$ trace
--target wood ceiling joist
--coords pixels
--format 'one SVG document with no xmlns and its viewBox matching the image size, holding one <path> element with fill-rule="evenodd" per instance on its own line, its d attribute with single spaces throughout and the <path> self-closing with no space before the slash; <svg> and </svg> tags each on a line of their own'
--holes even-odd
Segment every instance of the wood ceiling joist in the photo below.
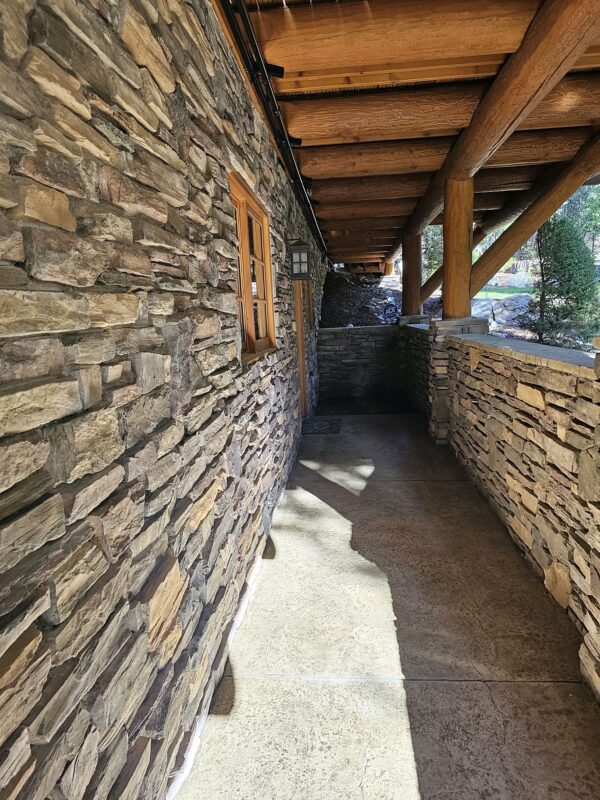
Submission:
<svg viewBox="0 0 600 800">
<path fill-rule="evenodd" d="M 300 168 L 304 175 L 314 180 L 326 180 L 336 178 L 381 175 L 406 174 L 414 172 L 434 172 L 440 169 L 454 141 L 452 137 L 433 137 L 435 138 L 363 144 L 302 148 L 297 152 Z M 519 166 L 569 161 L 594 131 L 586 127 L 557 130 L 516 132 L 494 153 L 488 162 L 488 166 Z"/>
<path fill-rule="evenodd" d="M 432 173 L 418 173 L 414 175 L 394 175 L 314 181 L 311 192 L 312 199 L 318 201 L 316 208 L 317 216 L 331 204 L 348 202 L 348 198 L 352 198 L 352 202 L 387 200 L 394 200 L 420 197 L 425 191 L 432 178 Z M 540 171 L 540 167 L 528 166 L 516 168 L 494 168 L 482 170 L 476 177 L 475 188 L 476 193 L 493 192 L 522 191 L 528 189 Z"/>
<path fill-rule="evenodd" d="M 420 87 L 368 94 L 341 95 L 308 99 L 281 103 L 289 134 L 300 139 L 305 146 L 382 141 L 458 134 L 470 125 L 475 111 L 490 87 L 489 81 L 472 82 Z M 524 115 L 520 115 L 516 126 L 523 130 L 560 128 L 595 125 L 600 119 L 600 75 L 592 72 L 566 76 L 535 108 L 529 106 Z"/>
<path fill-rule="evenodd" d="M 598 0 L 545 0 L 528 29 L 519 48 L 508 60 L 478 106 L 469 125 L 454 144 L 442 168 L 435 176 L 407 224 L 405 234 L 418 234 L 442 208 L 445 178 L 463 178 L 473 176 L 510 135 L 526 121 L 529 128 L 534 118 L 545 122 L 539 127 L 553 127 L 547 124 L 552 113 L 557 114 L 557 120 L 571 118 L 572 111 L 582 99 L 581 92 L 595 94 L 590 84 L 600 84 L 600 76 L 589 75 L 583 76 L 588 89 L 579 84 L 582 76 L 563 77 L 596 38 L 600 29 L 600 16 L 598 12 Z"/>
<path fill-rule="evenodd" d="M 395 200 L 374 200 L 362 202 L 353 201 L 330 203 L 316 209 L 316 213 L 319 220 L 335 219 L 358 220 L 369 218 L 397 217 L 410 214 L 416 205 L 416 198 L 406 198 Z M 502 193 L 489 192 L 475 195 L 474 210 L 486 210 L 500 209 L 506 200 Z"/>
</svg>

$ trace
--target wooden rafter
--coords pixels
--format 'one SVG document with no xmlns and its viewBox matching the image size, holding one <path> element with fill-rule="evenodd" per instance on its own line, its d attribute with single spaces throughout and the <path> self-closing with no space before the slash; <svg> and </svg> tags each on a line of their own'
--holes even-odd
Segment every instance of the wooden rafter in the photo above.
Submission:
<svg viewBox="0 0 600 800">
<path fill-rule="evenodd" d="M 530 25 L 518 50 L 511 56 L 478 106 L 471 122 L 460 136 L 450 152 L 442 169 L 436 175 L 407 223 L 406 233 L 419 233 L 439 212 L 443 204 L 444 183 L 447 177 L 460 178 L 472 176 L 490 157 L 522 122 L 539 115 L 547 122 L 547 107 L 550 100 L 558 104 L 559 117 L 568 117 L 572 105 L 564 101 L 564 82 L 579 81 L 580 77 L 561 80 L 596 37 L 600 28 L 600 16 L 598 12 L 598 0 L 546 0 Z"/>
</svg>

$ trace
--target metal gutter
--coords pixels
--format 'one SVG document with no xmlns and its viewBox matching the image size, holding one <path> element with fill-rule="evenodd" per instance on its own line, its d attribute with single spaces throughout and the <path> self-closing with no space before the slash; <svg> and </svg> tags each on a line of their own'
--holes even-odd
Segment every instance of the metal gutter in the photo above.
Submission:
<svg viewBox="0 0 600 800">
<path fill-rule="evenodd" d="M 250 79 L 260 101 L 279 148 L 280 154 L 291 178 L 295 194 L 304 210 L 308 224 L 316 238 L 323 254 L 327 255 L 327 247 L 317 221 L 304 181 L 297 164 L 279 105 L 269 76 L 276 68 L 266 63 L 254 31 L 245 0 L 218 0 Z"/>
</svg>

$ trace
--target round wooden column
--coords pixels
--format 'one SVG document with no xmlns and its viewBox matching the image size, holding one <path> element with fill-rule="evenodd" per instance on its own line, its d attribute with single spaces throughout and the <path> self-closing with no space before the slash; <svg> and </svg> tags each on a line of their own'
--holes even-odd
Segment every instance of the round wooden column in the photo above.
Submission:
<svg viewBox="0 0 600 800">
<path fill-rule="evenodd" d="M 420 314 L 422 310 L 420 296 L 422 276 L 422 238 L 420 234 L 404 236 L 402 242 L 402 311 L 403 315 L 415 315 Z"/>
<path fill-rule="evenodd" d="M 443 318 L 462 318 L 471 316 L 471 306 L 470 287 L 472 260 L 473 216 L 473 179 L 460 180 L 448 178 L 445 183 L 445 193 L 443 231 L 444 242 L 443 249 Z"/>
</svg>

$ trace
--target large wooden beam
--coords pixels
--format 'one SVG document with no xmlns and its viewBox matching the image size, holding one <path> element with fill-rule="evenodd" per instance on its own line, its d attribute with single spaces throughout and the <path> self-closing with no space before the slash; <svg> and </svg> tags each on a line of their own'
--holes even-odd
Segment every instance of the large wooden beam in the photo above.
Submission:
<svg viewBox="0 0 600 800">
<path fill-rule="evenodd" d="M 546 193 L 535 201 L 530 206 L 486 251 L 473 266 L 471 277 L 471 296 L 475 295 L 496 273 L 519 248 L 524 244 L 571 195 L 600 170 L 600 134 L 593 137 L 589 143 L 584 146 L 576 158 L 559 173 Z"/>
<path fill-rule="evenodd" d="M 285 67 L 287 73 L 316 74 L 334 68 L 342 74 L 349 74 L 358 65 L 362 70 L 377 69 L 396 63 L 438 59 L 444 56 L 454 58 L 514 53 L 539 5 L 539 0 L 446 0 L 428 0 L 426 11 L 418 0 L 370 0 L 372 2 L 323 4 L 264 11 L 253 15 L 253 22 L 267 60 Z M 381 46 L 387 42 L 394 46 Z"/>
<path fill-rule="evenodd" d="M 394 140 L 458 134 L 470 124 L 477 109 L 490 87 L 488 80 L 439 86 L 411 87 L 384 93 L 341 95 L 281 102 L 289 134 L 300 138 L 305 146 Z M 507 136 L 518 127 L 525 129 L 559 128 L 591 125 L 600 115 L 600 75 L 592 72 L 565 77 L 541 102 L 537 96 L 533 102 L 540 103 L 538 107 L 529 106 L 508 129 Z M 554 2 L 595 2 L 595 0 L 550 0 Z M 496 149 L 490 146 L 487 156 Z M 530 88 L 532 79 L 526 82 Z"/>
<path fill-rule="evenodd" d="M 300 168 L 304 175 L 315 180 L 369 176 L 383 176 L 424 172 L 435 172 L 441 168 L 454 141 L 453 137 L 434 137 L 430 138 L 388 142 L 375 142 L 352 145 L 337 145 L 301 148 L 297 152 Z M 488 166 L 510 167 L 558 162 L 571 160 L 585 141 L 590 137 L 593 129 L 586 127 L 519 132 L 512 135 L 489 159 Z"/>
<path fill-rule="evenodd" d="M 457 180 L 450 178 L 446 180 L 443 231 L 443 284 L 442 305 L 444 318 L 459 318 L 471 316 L 470 284 L 472 256 L 473 202 L 473 179 Z"/>
<path fill-rule="evenodd" d="M 469 127 L 464 130 L 450 152 L 442 169 L 438 172 L 407 224 L 407 233 L 419 233 L 439 212 L 443 204 L 444 183 L 447 177 L 470 177 L 482 166 L 519 125 L 526 121 L 530 125 L 533 119 L 547 120 L 554 112 L 559 120 L 571 119 L 571 111 L 582 98 L 581 89 L 566 102 L 565 83 L 581 81 L 580 77 L 562 79 L 598 34 L 600 27 L 598 0 L 546 0 L 528 29 L 518 50 L 511 56 L 478 106 Z"/>
<path fill-rule="evenodd" d="M 421 314 L 420 290 L 422 275 L 422 246 L 421 235 L 404 237 L 402 245 L 402 314 L 407 315 Z"/>
<path fill-rule="evenodd" d="M 433 176 L 432 173 L 418 173 L 414 175 L 393 175 L 338 179 L 323 181 L 315 181 L 312 186 L 311 197 L 321 204 L 344 202 L 351 198 L 355 201 L 387 200 L 407 198 L 418 198 L 425 192 Z M 475 177 L 475 187 L 477 194 L 528 190 L 540 172 L 538 167 L 519 167 L 517 168 L 498 168 L 481 170 Z"/>
<path fill-rule="evenodd" d="M 365 217 L 396 217 L 409 214 L 415 206 L 416 200 L 412 198 L 396 200 L 375 200 L 364 202 L 343 202 L 319 205 L 316 209 L 317 218 L 324 220 L 342 218 L 359 220 Z"/>
</svg>

